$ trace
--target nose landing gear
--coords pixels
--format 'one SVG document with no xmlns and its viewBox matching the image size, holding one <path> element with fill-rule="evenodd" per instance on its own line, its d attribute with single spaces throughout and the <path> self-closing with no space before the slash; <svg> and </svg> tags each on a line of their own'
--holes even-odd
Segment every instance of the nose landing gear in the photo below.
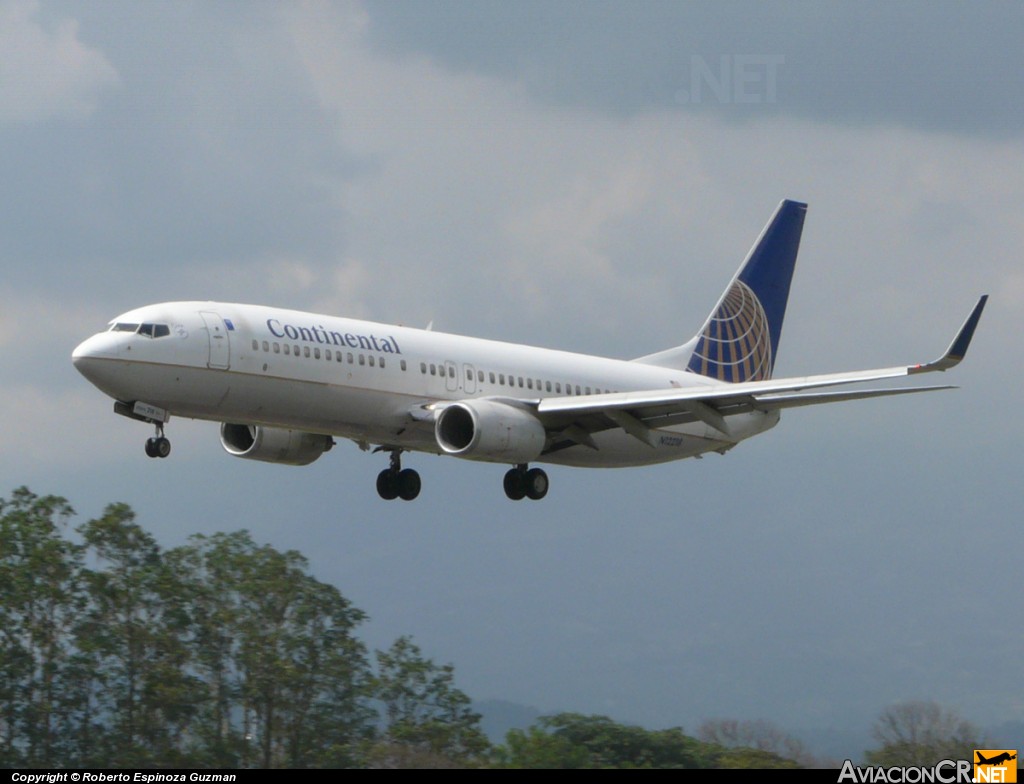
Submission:
<svg viewBox="0 0 1024 784">
<path fill-rule="evenodd" d="M 164 434 L 164 429 L 162 423 L 155 424 L 156 430 L 156 435 L 146 440 L 145 447 L 146 455 L 151 458 L 164 458 L 168 457 L 171 451 L 171 444 Z"/>
</svg>

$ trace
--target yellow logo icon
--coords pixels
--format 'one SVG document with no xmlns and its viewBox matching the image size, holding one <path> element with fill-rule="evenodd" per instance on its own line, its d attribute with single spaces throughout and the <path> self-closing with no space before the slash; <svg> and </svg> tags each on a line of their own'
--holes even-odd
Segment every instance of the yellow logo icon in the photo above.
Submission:
<svg viewBox="0 0 1024 784">
<path fill-rule="evenodd" d="M 1017 750 L 975 749 L 973 782 L 991 782 L 999 784 L 1007 784 L 1011 782 L 1017 782 Z"/>
</svg>

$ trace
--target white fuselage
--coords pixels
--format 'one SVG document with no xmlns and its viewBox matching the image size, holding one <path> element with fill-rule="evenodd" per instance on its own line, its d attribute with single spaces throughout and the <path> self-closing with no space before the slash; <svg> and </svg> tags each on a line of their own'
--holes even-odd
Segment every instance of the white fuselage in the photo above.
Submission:
<svg viewBox="0 0 1024 784">
<path fill-rule="evenodd" d="M 260 306 L 211 302 L 176 302 L 148 306 L 118 316 L 110 330 L 92 336 L 74 351 L 75 366 L 95 385 L 117 401 L 150 403 L 176 416 L 294 430 L 348 438 L 365 445 L 442 453 L 433 433 L 434 411 L 449 402 L 485 398 L 536 402 L 545 398 L 672 388 L 720 387 L 722 382 L 677 369 L 344 318 Z M 539 461 L 569 465 L 603 467 L 652 464 L 725 449 L 776 424 L 779 412 L 754 412 L 731 417 L 728 436 L 701 421 L 656 430 L 657 439 L 641 441 L 618 427 L 595 433 L 591 445 L 574 444 L 542 455 Z M 158 325 L 157 334 L 142 334 L 128 328 L 137 324 Z"/>
</svg>

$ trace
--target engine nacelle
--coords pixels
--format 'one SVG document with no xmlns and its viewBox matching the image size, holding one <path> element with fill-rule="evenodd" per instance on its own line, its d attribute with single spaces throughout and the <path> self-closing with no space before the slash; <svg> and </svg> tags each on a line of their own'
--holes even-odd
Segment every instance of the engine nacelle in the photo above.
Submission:
<svg viewBox="0 0 1024 784">
<path fill-rule="evenodd" d="M 435 424 L 435 439 L 444 452 L 465 458 L 508 463 L 527 463 L 537 458 L 544 448 L 546 437 L 545 429 L 539 420 L 528 412 L 508 404 L 486 400 L 470 400 L 449 405 L 438 414 Z"/>
<path fill-rule="evenodd" d="M 299 431 L 229 423 L 222 423 L 220 431 L 221 444 L 228 453 L 241 458 L 298 466 L 307 465 L 313 462 L 334 445 L 330 436 Z"/>
</svg>

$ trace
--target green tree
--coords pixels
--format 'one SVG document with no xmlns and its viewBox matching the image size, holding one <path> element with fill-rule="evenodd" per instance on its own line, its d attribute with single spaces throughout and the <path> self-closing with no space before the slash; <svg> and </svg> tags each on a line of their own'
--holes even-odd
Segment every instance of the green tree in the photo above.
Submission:
<svg viewBox="0 0 1024 784">
<path fill-rule="evenodd" d="M 374 696 L 383 706 L 383 742 L 393 746 L 414 748 L 456 761 L 469 761 L 489 750 L 489 743 L 479 725 L 481 716 L 472 710 L 470 697 L 454 686 L 454 668 L 450 665 L 437 665 L 432 660 L 424 658 L 420 649 L 409 637 L 404 636 L 397 639 L 388 650 L 376 652 L 377 672 L 374 682 Z"/>
<path fill-rule="evenodd" d="M 65 499 L 55 496 L 38 497 L 23 487 L 14 491 L 10 500 L 0 499 L 0 765 L 51 765 L 72 751 L 76 710 L 81 707 L 73 697 L 80 692 L 74 666 L 74 651 L 70 644 L 71 631 L 86 600 L 81 585 L 82 549 L 65 540 L 60 533 L 74 512 Z"/>
<path fill-rule="evenodd" d="M 698 729 L 697 736 L 703 742 L 716 744 L 727 749 L 745 749 L 766 752 L 776 755 L 782 759 L 791 760 L 804 767 L 816 767 L 817 761 L 809 754 L 800 740 L 785 732 L 771 722 L 764 720 L 711 719 L 703 722 Z"/>
<path fill-rule="evenodd" d="M 900 765 L 911 766 L 931 766 L 944 759 L 973 759 L 973 749 L 989 747 L 978 728 L 955 713 L 931 701 L 908 701 L 888 706 L 880 715 L 873 726 L 872 733 L 879 746 L 866 752 L 868 764 L 886 766 Z"/>
<path fill-rule="evenodd" d="M 705 743 L 685 735 L 681 728 L 653 730 L 618 723 L 605 716 L 590 716 L 573 713 L 564 713 L 542 718 L 527 731 L 513 730 L 508 733 L 505 744 L 497 749 L 494 758 L 496 766 L 516 768 L 599 768 L 625 769 L 646 768 L 795 768 L 797 764 L 772 752 L 748 748 L 727 749 L 715 743 Z"/>
<path fill-rule="evenodd" d="M 192 575 L 185 588 L 192 619 L 194 659 L 210 695 L 198 720 L 197 735 L 205 741 L 211 763 L 299 767 L 318 765 L 354 765 L 358 750 L 372 731 L 372 711 L 368 705 L 369 671 L 365 648 L 352 633 L 366 617 L 334 588 L 307 575 L 308 561 L 295 551 L 282 553 L 269 546 L 257 546 L 247 532 L 192 537 L 190 544 L 169 554 L 177 569 Z"/>
<path fill-rule="evenodd" d="M 681 728 L 658 730 L 647 730 L 638 726 L 619 724 L 604 716 L 588 716 L 572 713 L 563 713 L 541 719 L 541 725 L 555 735 L 568 741 L 572 746 L 585 749 L 591 758 L 588 767 L 609 768 L 698 768 L 711 766 L 703 745 L 685 734 Z"/>
<path fill-rule="evenodd" d="M 109 718 L 108 733 L 94 743 L 97 764 L 135 765 L 184 765 L 184 734 L 205 694 L 198 679 L 189 673 L 188 618 L 179 600 L 182 590 L 176 574 L 166 566 L 154 538 L 136 523 L 133 511 L 125 504 L 110 504 L 102 516 L 78 528 L 88 548 L 106 568 L 85 571 L 92 605 L 79 629 L 79 649 L 93 665 L 102 685 L 100 710 Z"/>
</svg>

